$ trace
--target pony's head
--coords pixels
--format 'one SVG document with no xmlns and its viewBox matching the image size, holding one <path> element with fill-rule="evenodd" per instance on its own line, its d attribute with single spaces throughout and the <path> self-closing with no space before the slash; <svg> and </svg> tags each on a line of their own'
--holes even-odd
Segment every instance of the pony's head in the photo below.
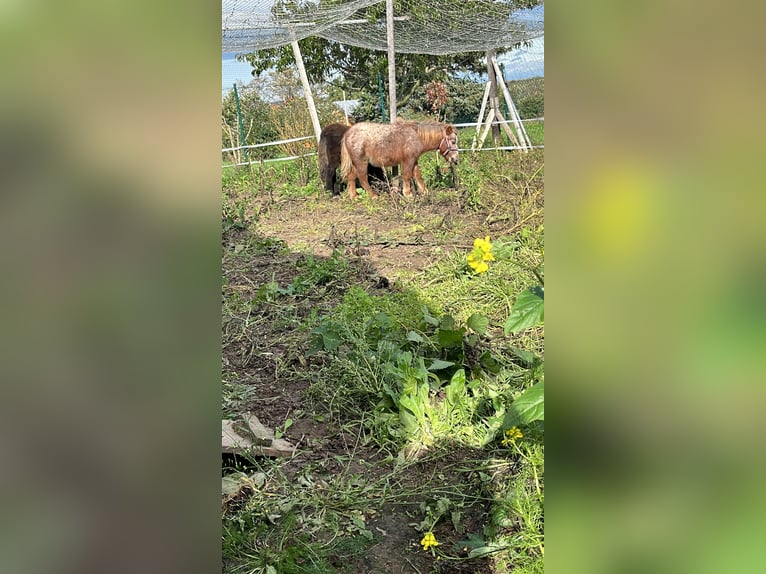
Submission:
<svg viewBox="0 0 766 574">
<path fill-rule="evenodd" d="M 444 135 L 439 145 L 439 153 L 451 164 L 456 164 L 458 161 L 458 154 L 457 133 L 455 127 L 451 125 L 447 125 L 444 131 Z"/>
</svg>

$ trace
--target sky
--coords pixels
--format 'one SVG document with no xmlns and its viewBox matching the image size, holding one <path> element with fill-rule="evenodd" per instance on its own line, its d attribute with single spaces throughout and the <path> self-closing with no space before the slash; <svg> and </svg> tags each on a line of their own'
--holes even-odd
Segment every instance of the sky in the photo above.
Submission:
<svg viewBox="0 0 766 574">
<path fill-rule="evenodd" d="M 531 41 L 531 46 L 527 48 L 520 48 L 498 57 L 498 62 L 504 64 L 505 80 L 514 80 L 532 77 L 544 76 L 544 36 Z M 234 83 L 240 82 L 247 84 L 253 79 L 250 72 L 251 68 L 250 64 L 246 62 L 237 62 L 233 53 L 223 53 L 222 60 L 222 95 L 226 94 L 231 88 Z"/>
<path fill-rule="evenodd" d="M 531 41 L 531 46 L 527 48 L 520 48 L 509 53 L 498 56 L 497 61 L 504 65 L 504 74 L 506 80 L 516 80 L 534 77 L 544 77 L 544 36 Z"/>
<path fill-rule="evenodd" d="M 226 92 L 231 89 L 233 84 L 240 82 L 246 84 L 250 82 L 253 78 L 250 72 L 252 66 L 247 62 L 237 62 L 233 53 L 223 53 L 222 62 L 222 93 Z"/>
</svg>

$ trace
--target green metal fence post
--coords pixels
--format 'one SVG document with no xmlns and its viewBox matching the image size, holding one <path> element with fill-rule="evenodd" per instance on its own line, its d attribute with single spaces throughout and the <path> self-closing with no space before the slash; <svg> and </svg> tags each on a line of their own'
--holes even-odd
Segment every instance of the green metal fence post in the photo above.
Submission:
<svg viewBox="0 0 766 574">
<path fill-rule="evenodd" d="M 246 146 L 242 117 L 238 92 L 236 84 L 234 84 L 233 87 L 235 99 L 239 130 L 241 146 Z M 244 154 L 245 160 L 249 162 L 248 151 L 245 147 Z"/>
</svg>

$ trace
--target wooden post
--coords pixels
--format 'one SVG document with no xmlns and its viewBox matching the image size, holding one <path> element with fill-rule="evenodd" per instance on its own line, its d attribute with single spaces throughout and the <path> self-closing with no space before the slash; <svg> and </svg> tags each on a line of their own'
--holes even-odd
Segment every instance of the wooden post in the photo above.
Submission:
<svg viewBox="0 0 766 574">
<path fill-rule="evenodd" d="M 490 115 L 493 119 L 497 118 L 497 113 L 499 109 L 499 102 L 497 94 L 497 80 L 492 62 L 494 55 L 494 51 L 487 51 L 486 53 L 488 76 L 490 84 L 489 102 L 490 102 Z M 500 129 L 499 125 L 495 124 L 492 127 L 492 139 L 495 145 L 500 138 Z"/>
<path fill-rule="evenodd" d="M 394 15 L 393 0 L 386 0 L 386 23 L 387 43 L 388 65 L 389 97 L 390 123 L 395 123 L 397 111 L 396 92 L 395 65 L 394 32 Z"/>
<path fill-rule="evenodd" d="M 314 129 L 317 142 L 319 142 L 321 134 L 321 128 L 307 75 L 299 46 L 297 41 L 293 40 L 291 43 L 298 69 L 304 92 L 307 102 L 311 119 Z"/>
</svg>

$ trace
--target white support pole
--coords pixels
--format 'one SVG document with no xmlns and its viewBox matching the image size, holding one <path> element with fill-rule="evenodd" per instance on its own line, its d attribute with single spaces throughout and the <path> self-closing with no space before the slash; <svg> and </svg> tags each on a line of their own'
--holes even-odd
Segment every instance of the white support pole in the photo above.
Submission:
<svg viewBox="0 0 766 574">
<path fill-rule="evenodd" d="M 388 68 L 389 98 L 390 122 L 394 123 L 397 115 L 396 94 L 395 63 L 394 34 L 394 15 L 393 0 L 386 0 L 386 22 L 387 44 Z"/>
<path fill-rule="evenodd" d="M 532 144 L 527 132 L 524 124 L 520 117 L 520 116 L 514 102 L 511 98 L 509 107 L 521 127 L 521 131 L 526 143 L 528 148 L 532 149 Z"/>
<path fill-rule="evenodd" d="M 508 136 L 512 143 L 512 144 L 525 150 L 526 152 L 526 145 L 523 141 L 519 142 L 519 140 L 507 124 L 507 122 L 501 111 L 498 109 L 496 112 L 496 117 L 500 123 L 501 128 Z"/>
<path fill-rule="evenodd" d="M 524 128 L 505 82 L 498 64 L 493 55 L 492 64 L 498 77 L 501 79 L 500 83 L 502 92 L 508 106 L 508 110 L 511 117 L 510 118 L 519 137 L 519 145 L 526 153 L 531 144 Z"/>
<path fill-rule="evenodd" d="M 473 152 L 476 148 L 476 146 L 480 131 L 483 121 L 490 90 L 490 84 L 491 83 L 487 82 L 485 88 L 481 106 L 476 126 L 476 132 L 474 135 L 471 148 Z"/>
<path fill-rule="evenodd" d="M 291 43 L 298 69 L 299 74 L 309 109 L 309 112 L 315 133 L 317 142 L 319 142 L 321 134 L 321 128 L 309 82 L 307 76 L 301 52 L 297 41 L 293 40 Z"/>
<path fill-rule="evenodd" d="M 490 109 L 487 118 L 486 123 L 478 144 L 478 148 L 481 149 L 486 139 L 491 128 L 493 122 L 495 118 L 495 109 Z"/>
<path fill-rule="evenodd" d="M 343 103 L 343 108 L 345 120 L 345 125 L 349 126 L 348 109 L 348 103 L 347 105 L 345 90 L 342 91 Z"/>
</svg>

